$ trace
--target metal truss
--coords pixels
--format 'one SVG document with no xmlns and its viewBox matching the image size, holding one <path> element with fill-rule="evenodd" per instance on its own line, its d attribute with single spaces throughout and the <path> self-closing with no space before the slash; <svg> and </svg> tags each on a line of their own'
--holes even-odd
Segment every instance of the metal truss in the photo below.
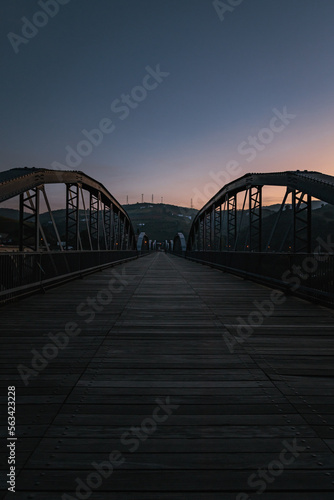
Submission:
<svg viewBox="0 0 334 500">
<path fill-rule="evenodd" d="M 67 184 L 66 187 L 66 250 L 72 249 L 76 250 L 80 249 L 79 217 L 79 188 L 78 184 Z"/>
<path fill-rule="evenodd" d="M 99 232 L 100 222 L 100 192 L 97 197 L 92 193 L 90 193 L 90 200 L 89 223 L 89 230 L 92 243 L 93 250 L 100 250 L 100 236 Z"/>
<path fill-rule="evenodd" d="M 125 249 L 125 245 L 126 229 L 126 224 L 124 219 L 122 216 L 122 214 L 120 214 L 120 249 L 123 250 Z"/>
<path fill-rule="evenodd" d="M 89 244 L 89 249 L 92 250 L 93 250 L 93 248 L 90 231 L 90 226 L 89 217 L 87 213 L 87 210 L 82 187 L 80 184 L 79 187 L 81 195 L 81 199 L 84 212 L 85 221 L 88 238 Z"/>
<path fill-rule="evenodd" d="M 271 231 L 265 250 L 265 251 L 269 252 L 271 248 L 273 238 L 280 220 L 286 204 L 287 199 L 291 191 L 290 191 L 288 187 L 283 198 L 280 208 L 277 213 L 276 219 Z M 281 243 L 284 244 L 284 242 Z"/>
<path fill-rule="evenodd" d="M 40 245 L 40 235 L 39 212 L 39 188 L 37 187 L 20 194 L 20 208 L 19 231 L 19 250 L 23 252 L 25 247 L 38 252 Z"/>
<path fill-rule="evenodd" d="M 295 253 L 302 252 L 306 252 L 311 253 L 311 235 L 312 201 L 312 196 L 296 189 L 292 193 L 293 222 L 293 250 Z"/>
<path fill-rule="evenodd" d="M 204 214 L 204 225 L 203 230 L 204 228 L 203 242 L 204 250 L 210 250 L 211 248 L 211 213 L 209 212 Z"/>
<path fill-rule="evenodd" d="M 222 249 L 222 212 L 221 205 L 217 206 L 219 207 L 214 207 L 212 214 L 213 224 L 213 239 L 212 250 L 219 251 L 223 250 Z"/>
<path fill-rule="evenodd" d="M 52 211 L 47 195 L 45 190 L 45 186 L 44 185 L 40 187 L 40 191 L 42 192 L 45 203 L 47 207 L 48 211 L 53 227 L 56 236 L 60 251 L 64 251 L 63 247 L 59 233 Z M 47 245 L 47 249 L 50 250 L 49 245 Z M 41 229 L 42 231 L 42 226 Z M 46 237 L 45 240 L 46 242 Z"/>
<path fill-rule="evenodd" d="M 228 195 L 227 202 L 227 251 L 231 251 L 235 250 L 236 240 L 237 242 L 237 193 L 232 195 Z"/>
<path fill-rule="evenodd" d="M 40 222 L 40 191 L 43 196 L 58 245 L 59 251 L 68 250 L 97 250 L 101 248 L 107 250 L 136 249 L 136 242 L 132 224 L 125 210 L 102 184 L 79 171 L 58 171 L 45 169 L 27 168 L 2 173 L 0 180 L 0 202 L 19 196 L 19 249 L 22 251 L 26 249 L 37 251 L 42 250 L 51 250 Z M 66 187 L 66 220 L 65 236 L 59 234 L 45 189 L 45 185 L 63 183 Z M 83 240 L 80 231 L 86 222 L 87 235 Z M 89 193 L 89 206 L 86 208 L 84 190 Z M 80 216 L 83 211 L 84 219 Z M 65 244 L 61 240 L 65 240 Z"/>
<path fill-rule="evenodd" d="M 113 209 L 112 205 L 108 206 L 104 204 L 103 221 L 104 231 L 105 237 L 105 241 L 106 249 L 109 250 L 113 249 Z"/>
<path fill-rule="evenodd" d="M 130 224 L 127 224 L 127 231 L 126 246 L 126 250 L 128 250 L 132 248 L 133 243 L 132 238 L 133 238 L 131 234 L 131 229 Z"/>
<path fill-rule="evenodd" d="M 121 227 L 120 214 L 117 210 L 117 212 L 114 212 L 114 232 L 115 236 L 114 243 L 114 249 L 120 250 L 120 243 Z"/>
<path fill-rule="evenodd" d="M 262 251 L 262 186 L 256 186 L 254 187 L 250 187 L 248 192 L 249 194 L 249 251 L 253 251 L 260 252 Z"/>
<path fill-rule="evenodd" d="M 204 249 L 204 242 L 203 244 L 204 236 L 204 223 L 203 219 L 200 219 L 199 221 L 198 219 L 196 239 L 197 241 L 197 249 L 201 251 L 205 250 Z"/>
</svg>

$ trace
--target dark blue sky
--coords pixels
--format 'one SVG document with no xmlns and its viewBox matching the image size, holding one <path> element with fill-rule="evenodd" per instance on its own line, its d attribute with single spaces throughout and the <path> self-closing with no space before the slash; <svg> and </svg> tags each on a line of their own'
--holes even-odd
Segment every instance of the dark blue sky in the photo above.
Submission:
<svg viewBox="0 0 334 500">
<path fill-rule="evenodd" d="M 222 175 L 229 160 L 237 161 L 241 172 L 309 168 L 333 174 L 334 4 L 333 0 L 244 0 L 221 20 L 210 0 L 70 0 L 53 16 L 36 16 L 36 12 L 43 10 L 36 0 L 3 0 L 1 21 L 2 75 L 1 84 L 1 170 L 23 165 L 50 168 L 55 160 L 68 168 L 82 170 L 105 184 L 122 204 L 128 194 L 130 203 L 139 201 L 142 192 L 148 201 L 153 192 L 156 200 L 189 205 L 192 197 L 198 209 L 209 195 L 212 173 Z M 275 109 L 283 112 L 284 106 L 294 118 L 257 150 L 255 159 L 237 150 L 240 145 L 269 125 Z M 66 165 L 66 146 L 76 150 L 80 141 L 87 140 L 82 131 L 96 129 L 104 118 L 111 119 L 114 131 L 102 134 L 101 144 L 90 146 L 87 156 L 80 156 L 76 167 Z M 154 70 L 157 66 L 168 75 L 152 90 L 134 90 L 138 100 L 127 113 L 111 111 L 111 103 L 142 85 L 148 66 Z M 9 31 L 21 36 L 24 19 L 45 25 L 23 44 L 8 38 Z M 147 81 L 151 87 L 155 81 L 152 77 Z"/>
</svg>

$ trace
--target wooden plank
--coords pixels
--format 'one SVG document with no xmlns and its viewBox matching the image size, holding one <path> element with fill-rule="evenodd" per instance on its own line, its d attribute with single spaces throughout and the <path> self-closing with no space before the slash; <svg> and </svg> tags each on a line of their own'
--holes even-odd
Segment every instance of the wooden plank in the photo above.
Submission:
<svg viewBox="0 0 334 500">
<path fill-rule="evenodd" d="M 57 500 L 65 492 L 75 494 L 76 477 L 84 478 L 93 470 L 91 463 L 107 460 L 112 450 L 121 450 L 125 463 L 93 493 L 96 500 L 108 498 L 139 500 L 197 500 L 236 499 L 239 492 L 247 492 L 252 499 L 257 491 L 248 484 L 250 475 L 278 460 L 284 447 L 297 443 L 303 450 L 272 482 L 267 484 L 264 498 L 271 500 L 326 500 L 333 498 L 334 478 L 334 368 L 333 311 L 290 297 L 244 339 L 235 340 L 232 350 L 225 340 L 226 335 L 236 338 L 241 317 L 246 320 L 256 309 L 254 303 L 269 300 L 271 289 L 195 263 L 160 253 L 118 266 L 117 270 L 127 283 L 121 291 L 113 294 L 111 302 L 94 311 L 92 322 L 84 321 L 92 314 L 78 315 L 77 308 L 87 311 L 87 300 L 106 292 L 113 270 L 108 269 L 2 308 L 0 364 L 0 386 L 16 384 L 17 388 L 18 477 L 16 499 Z M 42 352 L 50 336 L 64 331 L 66 323 L 75 321 L 82 331 L 25 386 L 18 373 L 17 364 L 31 365 L 33 349 Z M 133 428 L 143 429 L 157 407 L 157 398 L 164 401 L 169 397 L 175 408 L 165 421 L 158 423 L 152 432 L 144 433 L 135 453 L 130 453 L 128 441 L 121 438 L 124 433 L 133 438 Z M 6 437 L 7 427 L 3 425 L 0 432 Z M 6 410 L 5 401 L 1 398 L 2 409 Z M 5 467 L 6 454 L 0 457 Z"/>
</svg>

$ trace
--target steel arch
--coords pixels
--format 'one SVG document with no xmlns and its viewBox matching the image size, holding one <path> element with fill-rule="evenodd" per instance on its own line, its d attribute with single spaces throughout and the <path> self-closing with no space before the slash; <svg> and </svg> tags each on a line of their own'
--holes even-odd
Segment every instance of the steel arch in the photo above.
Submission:
<svg viewBox="0 0 334 500">
<path fill-rule="evenodd" d="M 100 182 L 80 171 L 60 171 L 48 169 L 26 167 L 13 169 L 0 173 L 0 203 L 16 196 L 20 196 L 20 249 L 22 250 L 26 247 L 25 243 L 33 238 L 34 243 L 31 247 L 35 252 L 39 250 L 40 236 L 43 232 L 39 219 L 39 196 L 42 191 L 61 250 L 63 249 L 60 239 L 45 191 L 45 185 L 52 184 L 66 184 L 66 249 L 83 250 L 79 230 L 79 213 L 80 201 L 85 214 L 88 236 L 90 244 L 90 250 L 136 250 L 135 235 L 130 218 L 122 206 Z M 89 210 L 89 216 L 87 216 L 83 194 L 83 190 L 90 194 Z M 103 241 L 104 248 L 100 248 L 100 240 Z"/>
<path fill-rule="evenodd" d="M 261 228 L 262 218 L 262 187 L 267 186 L 279 186 L 286 187 L 286 194 L 283 201 L 284 205 L 288 194 L 292 193 L 293 233 L 293 252 L 311 252 L 311 201 L 312 197 L 319 199 L 330 204 L 334 204 L 334 177 L 314 171 L 291 171 L 268 173 L 249 173 L 232 182 L 227 184 L 203 206 L 196 216 L 191 227 L 187 244 L 187 251 L 200 250 L 215 250 L 222 249 L 222 206 L 226 206 L 227 220 L 227 240 L 225 244 L 226 251 L 235 251 L 238 237 L 237 212 L 237 205 L 236 200 L 239 193 L 245 191 L 249 198 L 249 232 L 247 250 L 260 252 L 264 251 Z M 278 214 L 278 219 L 281 214 L 281 209 Z"/>
</svg>

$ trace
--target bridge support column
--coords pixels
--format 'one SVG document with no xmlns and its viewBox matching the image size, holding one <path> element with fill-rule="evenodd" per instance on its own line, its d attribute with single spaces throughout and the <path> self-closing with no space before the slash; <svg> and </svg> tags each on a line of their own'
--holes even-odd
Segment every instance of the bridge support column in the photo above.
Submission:
<svg viewBox="0 0 334 500">
<path fill-rule="evenodd" d="M 115 249 L 120 250 L 121 250 L 121 221 L 120 212 L 118 211 L 116 215 L 115 213 Z"/>
<path fill-rule="evenodd" d="M 96 196 L 92 193 L 90 193 L 90 201 L 89 224 L 90 235 L 92 243 L 93 250 L 100 250 L 99 233 L 99 227 L 100 197 L 100 193 Z"/>
<path fill-rule="evenodd" d="M 262 186 L 257 186 L 255 187 L 250 187 L 249 190 L 249 251 L 253 251 L 262 252 Z"/>
<path fill-rule="evenodd" d="M 281 218 L 281 216 L 285 208 L 287 199 L 290 193 L 290 191 L 288 187 L 287 189 L 282 202 L 279 210 L 277 213 L 276 219 L 271 231 L 265 250 L 265 251 L 269 252 L 271 248 L 272 240 L 274 236 L 276 230 Z"/>
<path fill-rule="evenodd" d="M 79 241 L 80 237 L 79 232 L 79 186 L 76 184 L 67 184 L 66 187 L 66 250 L 69 250 L 70 245 L 75 250 L 79 250 Z"/>
<path fill-rule="evenodd" d="M 237 194 L 229 195 L 227 201 L 227 250 L 232 252 L 235 248 L 237 234 Z"/>
<path fill-rule="evenodd" d="M 200 248 L 200 236 L 199 231 L 200 223 L 198 220 L 197 223 L 193 224 L 190 232 L 189 245 L 187 249 L 191 251 L 194 250 L 198 251 Z"/>
<path fill-rule="evenodd" d="M 23 252 L 25 247 L 29 248 L 35 251 L 39 251 L 40 233 L 39 210 L 39 189 L 38 187 L 20 194 L 20 208 L 19 231 L 19 250 Z"/>
<path fill-rule="evenodd" d="M 199 250 L 203 251 L 204 249 L 204 220 L 202 217 L 199 221 L 198 226 L 198 234 Z"/>
<path fill-rule="evenodd" d="M 131 236 L 131 228 L 129 224 L 127 225 L 127 229 L 126 246 L 126 250 L 130 250 L 133 246 L 133 244 Z"/>
<path fill-rule="evenodd" d="M 206 212 L 204 218 L 204 250 L 206 251 L 212 249 L 210 248 L 211 238 L 211 212 Z"/>
<path fill-rule="evenodd" d="M 105 205 L 104 208 L 104 214 L 103 212 L 104 218 L 104 224 L 105 240 L 106 250 L 110 250 L 111 248 L 111 214 L 112 206 Z"/>
<path fill-rule="evenodd" d="M 312 203 L 312 199 L 311 195 L 302 192 L 295 189 L 292 193 L 293 222 L 293 249 L 294 253 L 303 252 L 311 253 L 312 249 L 311 246 L 311 242 L 312 234 L 311 236 Z"/>
<path fill-rule="evenodd" d="M 213 213 L 213 243 L 213 247 L 212 249 L 217 251 L 221 251 L 221 234 L 222 218 L 222 214 L 221 205 L 217 206 L 219 207 L 216 207 Z"/>
</svg>

